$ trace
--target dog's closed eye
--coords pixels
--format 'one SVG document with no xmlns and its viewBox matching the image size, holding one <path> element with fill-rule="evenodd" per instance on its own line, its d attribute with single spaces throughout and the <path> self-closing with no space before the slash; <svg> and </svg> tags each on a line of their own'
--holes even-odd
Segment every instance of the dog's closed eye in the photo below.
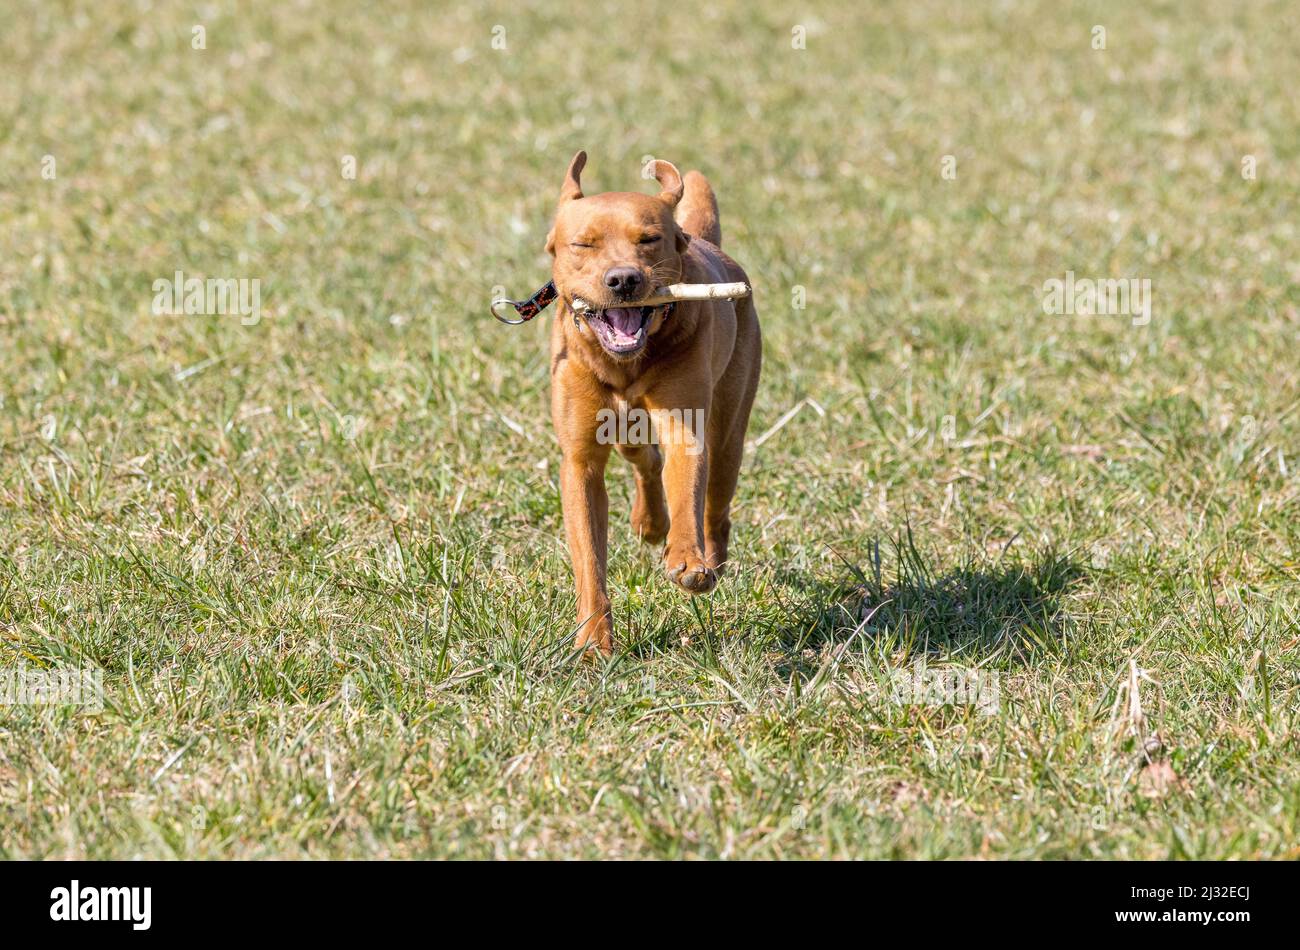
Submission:
<svg viewBox="0 0 1300 950">
<path fill-rule="evenodd" d="M 639 244 L 651 244 L 661 240 L 661 235 L 657 234 L 649 234 L 641 237 L 638 241 Z"/>
</svg>

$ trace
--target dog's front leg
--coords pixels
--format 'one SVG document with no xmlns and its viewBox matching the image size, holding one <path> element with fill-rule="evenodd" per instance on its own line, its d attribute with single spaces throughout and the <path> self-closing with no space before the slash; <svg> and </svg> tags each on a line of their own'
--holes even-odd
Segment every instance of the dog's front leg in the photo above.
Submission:
<svg viewBox="0 0 1300 950">
<path fill-rule="evenodd" d="M 560 485 L 564 523 L 577 592 L 577 627 L 575 645 L 577 649 L 596 650 L 608 656 L 612 651 L 612 620 L 606 584 L 608 520 L 608 500 L 603 474 L 612 448 L 598 437 L 600 410 L 607 407 L 600 389 L 581 373 L 573 372 L 570 363 L 561 356 L 555 362 L 552 381 L 552 420 L 563 454 L 560 473 Z"/>
<path fill-rule="evenodd" d="M 608 498 L 603 474 L 611 448 L 593 443 L 589 446 L 565 446 L 561 471 L 561 485 L 563 516 L 577 590 L 578 614 L 575 647 L 579 649 L 595 649 L 606 655 L 612 653 L 612 618 L 606 583 L 608 520 Z"/>
<path fill-rule="evenodd" d="M 708 565 L 704 556 L 703 518 L 708 477 L 708 458 L 706 428 L 709 410 L 707 381 L 678 390 L 695 397 L 691 399 L 647 393 L 646 402 L 655 421 L 656 433 L 664 456 L 663 481 L 670 519 L 664 563 L 668 576 L 689 594 L 709 593 L 716 585 L 717 575 Z"/>
</svg>

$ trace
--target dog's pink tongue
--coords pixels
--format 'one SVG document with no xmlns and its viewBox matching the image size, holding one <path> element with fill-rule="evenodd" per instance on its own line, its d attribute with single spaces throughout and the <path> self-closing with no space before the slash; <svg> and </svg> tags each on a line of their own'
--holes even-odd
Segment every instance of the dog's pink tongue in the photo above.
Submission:
<svg viewBox="0 0 1300 950">
<path fill-rule="evenodd" d="M 626 336 L 633 337 L 639 331 L 641 322 L 639 310 L 619 308 L 617 309 L 606 309 L 605 314 L 607 322 L 614 328 Z"/>
</svg>

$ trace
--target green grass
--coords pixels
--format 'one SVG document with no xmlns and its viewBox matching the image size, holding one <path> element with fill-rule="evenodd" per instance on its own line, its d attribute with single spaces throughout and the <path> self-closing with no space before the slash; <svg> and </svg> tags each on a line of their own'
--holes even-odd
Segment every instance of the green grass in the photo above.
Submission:
<svg viewBox="0 0 1300 950">
<path fill-rule="evenodd" d="M 7 857 L 1294 857 L 1300 828 L 1300 518 L 1298 162 L 1295 4 L 832 3 L 792 15 L 783 4 L 606 4 L 577 16 L 559 5 L 262 4 L 0 3 L 0 667 L 100 667 L 108 692 L 103 713 L 24 705 L 0 709 L 0 855 Z M 630 472 L 611 463 L 611 584 L 621 648 L 608 666 L 571 661 L 573 606 L 547 407 L 546 322 L 506 329 L 486 316 L 494 285 L 523 296 L 545 280 L 547 219 L 569 156 L 589 150 L 588 189 L 630 189 L 647 153 L 706 172 L 720 195 L 726 246 L 754 277 L 766 359 L 750 433 L 755 440 L 800 401 L 812 400 L 746 458 L 734 516 L 734 568 L 711 599 L 686 601 L 629 532 Z M 1043 314 L 1042 284 L 1065 275 L 1151 279 L 1153 320 Z M 264 317 L 153 315 L 152 281 L 187 275 L 261 279 Z M 970 706 L 891 703 L 888 685 L 922 659 L 930 669 L 981 669 L 1001 686 L 996 716 Z M 1107 27 L 1107 50 L 1091 49 L 1093 25 Z"/>
</svg>

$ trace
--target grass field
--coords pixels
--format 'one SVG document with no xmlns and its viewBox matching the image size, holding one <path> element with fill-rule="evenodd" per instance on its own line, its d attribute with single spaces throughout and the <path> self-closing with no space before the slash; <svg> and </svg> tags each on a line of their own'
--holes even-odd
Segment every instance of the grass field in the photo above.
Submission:
<svg viewBox="0 0 1300 950">
<path fill-rule="evenodd" d="M 1296 4 L 957 2 L 754 4 L 459 5 L 47 3 L 0 1 L 0 671 L 101 668 L 104 711 L 45 705 L 0 706 L 0 855 L 7 857 L 1248 858 L 1300 856 L 1300 391 L 1300 130 Z M 547 279 L 544 233 L 566 163 L 579 146 L 589 150 L 588 190 L 651 189 L 637 174 L 646 154 L 705 171 L 721 196 L 725 246 L 754 277 L 766 359 L 734 516 L 733 569 L 710 599 L 685 600 L 629 531 L 631 471 L 611 463 L 611 587 L 620 647 L 608 665 L 570 657 L 574 607 L 549 419 L 545 323 L 507 329 L 486 315 L 494 286 L 522 297 Z M 154 282 L 174 275 L 260 280 L 261 318 L 154 313 Z M 1150 280 L 1151 319 L 1044 312 L 1044 283 L 1066 276 Z M 920 667 L 993 684 L 997 708 L 898 695 Z"/>
</svg>

